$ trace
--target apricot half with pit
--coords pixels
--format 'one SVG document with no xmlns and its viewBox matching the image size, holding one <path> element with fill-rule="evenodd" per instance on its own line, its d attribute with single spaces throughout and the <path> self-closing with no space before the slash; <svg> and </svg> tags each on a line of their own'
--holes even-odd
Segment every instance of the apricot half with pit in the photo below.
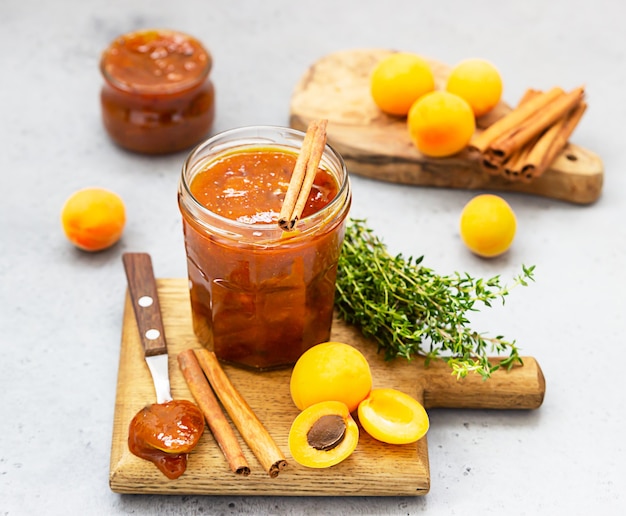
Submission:
<svg viewBox="0 0 626 516">
<path fill-rule="evenodd" d="M 344 403 L 335 401 L 325 401 L 310 406 L 301 412 L 294 420 L 290 429 L 288 440 L 289 449 L 295 461 L 300 464 L 312 468 L 325 468 L 333 466 L 341 462 L 351 455 L 358 445 L 359 433 L 358 426 L 351 416 L 349 409 Z"/>
<path fill-rule="evenodd" d="M 355 347 L 339 342 L 326 342 L 314 346 L 306 351 L 297 361 L 292 372 L 290 383 L 290 393 L 295 404 L 301 411 L 314 404 L 325 401 L 339 401 L 348 406 L 349 412 L 356 410 L 360 402 L 367 397 L 372 387 L 372 377 L 369 365 L 364 355 Z"/>
<path fill-rule="evenodd" d="M 367 433 L 377 440 L 391 444 L 407 444 L 415 442 L 422 438 L 427 432 L 429 428 L 429 418 L 423 406 L 413 397 L 396 389 L 388 388 L 373 389 L 367 398 L 360 403 L 358 409 L 358 416 L 360 424 Z"/>
</svg>

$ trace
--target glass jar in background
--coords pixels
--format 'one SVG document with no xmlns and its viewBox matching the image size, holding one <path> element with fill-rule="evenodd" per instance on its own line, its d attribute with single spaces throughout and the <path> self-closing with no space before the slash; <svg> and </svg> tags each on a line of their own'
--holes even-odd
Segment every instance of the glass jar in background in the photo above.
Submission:
<svg viewBox="0 0 626 516">
<path fill-rule="evenodd" d="M 212 66 L 212 57 L 198 40 L 184 33 L 162 29 L 150 29 L 124 34 L 113 41 L 101 56 L 100 68 L 104 81 L 101 91 L 102 120 L 111 139 L 125 149 L 145 154 L 163 154 L 188 149 L 208 136 L 213 123 L 215 111 L 215 95 L 214 86 L 209 77 Z"/>
<path fill-rule="evenodd" d="M 305 350 L 329 339 L 333 315 L 336 271 L 351 200 L 351 189 L 344 161 L 330 146 L 326 145 L 312 191 L 308 211 L 304 212 L 294 231 L 283 232 L 276 222 L 298 152 L 302 145 L 304 133 L 288 128 L 260 126 L 230 130 L 217 135 L 196 147 L 184 162 L 179 186 L 178 199 L 183 222 L 194 330 L 201 344 L 214 351 L 220 360 L 255 370 L 269 370 L 293 365 Z M 240 203 L 249 193 L 253 198 L 252 212 L 247 213 Z"/>
</svg>

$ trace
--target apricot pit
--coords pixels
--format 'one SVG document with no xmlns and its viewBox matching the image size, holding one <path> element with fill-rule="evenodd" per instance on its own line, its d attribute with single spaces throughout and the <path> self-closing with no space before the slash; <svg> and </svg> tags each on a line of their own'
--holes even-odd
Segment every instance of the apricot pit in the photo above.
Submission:
<svg viewBox="0 0 626 516">
<path fill-rule="evenodd" d="M 351 416 L 348 407 L 344 403 L 335 401 L 327 401 L 312 405 L 301 412 L 294 420 L 290 429 L 288 440 L 289 449 L 295 461 L 304 466 L 312 468 L 325 468 L 333 466 L 341 462 L 351 455 L 356 448 L 359 436 L 358 426 Z"/>
<path fill-rule="evenodd" d="M 326 451 L 334 448 L 342 441 L 345 436 L 346 428 L 346 424 L 341 416 L 328 414 L 321 417 L 313 424 L 307 435 L 307 441 L 310 446 L 318 450 L 322 450 Z"/>
</svg>

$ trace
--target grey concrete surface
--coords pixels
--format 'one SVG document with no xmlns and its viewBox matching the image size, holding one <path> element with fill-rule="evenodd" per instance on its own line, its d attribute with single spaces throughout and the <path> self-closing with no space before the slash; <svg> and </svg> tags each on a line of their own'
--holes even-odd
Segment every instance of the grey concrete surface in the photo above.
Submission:
<svg viewBox="0 0 626 516">
<path fill-rule="evenodd" d="M 625 195 L 626 50 L 620 4 L 612 0 L 493 2 L 488 0 L 423 2 L 408 1 L 202 1 L 160 2 L 136 0 L 56 1 L 2 0 L 0 7 L 0 388 L 0 515 L 139 514 L 246 514 L 623 515 L 626 472 L 623 320 L 626 252 Z M 287 124 L 291 91 L 301 74 L 313 61 L 335 50 L 365 47 L 408 49 L 450 64 L 474 55 L 496 62 L 505 80 L 504 100 L 515 102 L 527 87 L 587 85 L 589 109 L 571 140 L 601 155 L 607 171 L 603 195 L 596 204 L 583 207 L 532 196 L 505 194 L 518 216 L 519 228 L 513 248 L 504 257 L 487 261 L 473 257 L 463 246 L 456 227 L 461 208 L 475 192 L 409 187 L 353 177 L 353 217 L 367 218 L 392 251 L 425 256 L 425 264 L 441 272 L 466 271 L 476 275 L 512 277 L 522 265 L 536 264 L 536 284 L 513 293 L 505 306 L 475 315 L 476 328 L 516 338 L 524 354 L 538 358 L 548 382 L 544 406 L 533 412 L 433 410 L 428 434 L 432 485 L 426 497 L 346 498 L 241 497 L 120 495 L 109 491 L 108 474 L 125 279 L 120 257 L 123 251 L 139 250 L 151 253 L 159 277 L 185 277 L 186 268 L 176 190 L 183 153 L 154 159 L 123 152 L 109 141 L 100 122 L 98 57 L 115 35 L 144 27 L 168 27 L 193 33 L 209 47 L 215 60 L 213 75 L 218 95 L 215 131 L 251 124 Z M 128 224 L 121 243 L 106 252 L 87 255 L 66 242 L 59 220 L 62 203 L 74 190 L 95 184 L 117 191 L 127 203 Z"/>
</svg>

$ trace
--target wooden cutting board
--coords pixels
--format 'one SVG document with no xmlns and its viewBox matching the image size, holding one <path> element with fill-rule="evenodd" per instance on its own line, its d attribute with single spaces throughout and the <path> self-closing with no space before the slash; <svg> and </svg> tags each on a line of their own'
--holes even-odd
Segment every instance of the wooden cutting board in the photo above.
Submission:
<svg viewBox="0 0 626 516">
<path fill-rule="evenodd" d="M 488 174 L 465 152 L 449 158 L 427 158 L 419 152 L 409 138 L 405 119 L 389 116 L 380 111 L 371 98 L 369 87 L 369 76 L 376 63 L 393 51 L 378 49 L 344 50 L 325 56 L 316 62 L 305 72 L 293 91 L 290 106 L 290 126 L 304 131 L 311 119 L 328 118 L 328 141 L 343 157 L 350 173 L 385 181 L 423 186 L 520 192 L 553 198 L 578 204 L 589 204 L 595 202 L 601 194 L 604 176 L 602 160 L 594 153 L 570 142 L 552 165 L 542 176 L 528 183 L 511 181 L 503 177 Z M 510 107 L 501 102 L 494 110 L 477 121 L 478 130 L 484 129 L 509 111 Z M 439 90 L 444 87 L 450 68 L 442 63 L 430 60 Z"/>
<path fill-rule="evenodd" d="M 155 401 L 154 389 L 149 371 L 145 363 L 131 304 L 127 294 L 125 302 L 110 465 L 110 488 L 119 493 L 224 495 L 347 496 L 425 495 L 430 489 L 430 472 L 426 437 L 411 445 L 388 445 L 374 440 L 361 429 L 358 447 L 348 459 L 334 467 L 320 470 L 302 467 L 292 459 L 287 446 L 288 430 L 298 411 L 291 401 L 289 390 L 290 370 L 255 373 L 224 365 L 225 371 L 268 430 L 287 458 L 288 467 L 272 480 L 240 438 L 241 444 L 252 470 L 248 477 L 237 476 L 231 472 L 208 429 L 189 458 L 187 471 L 177 480 L 169 480 L 150 463 L 131 454 L 127 447 L 128 427 L 131 419 L 142 407 Z M 483 382 L 477 375 L 456 381 L 445 364 L 437 362 L 426 368 L 421 360 L 409 362 L 405 360 L 385 361 L 376 353 L 376 346 L 362 337 L 357 331 L 340 320 L 334 320 L 332 339 L 352 344 L 361 350 L 369 360 L 375 387 L 393 387 L 407 392 L 423 402 L 426 408 L 440 407 L 534 409 L 541 405 L 545 391 L 545 381 L 538 363 L 531 357 L 524 357 L 524 365 L 509 371 L 497 371 L 489 381 Z M 182 279 L 158 279 L 157 283 L 169 353 L 169 365 L 173 398 L 193 399 L 178 367 L 177 354 L 186 349 L 198 347 L 192 328 L 187 280 Z"/>
</svg>

